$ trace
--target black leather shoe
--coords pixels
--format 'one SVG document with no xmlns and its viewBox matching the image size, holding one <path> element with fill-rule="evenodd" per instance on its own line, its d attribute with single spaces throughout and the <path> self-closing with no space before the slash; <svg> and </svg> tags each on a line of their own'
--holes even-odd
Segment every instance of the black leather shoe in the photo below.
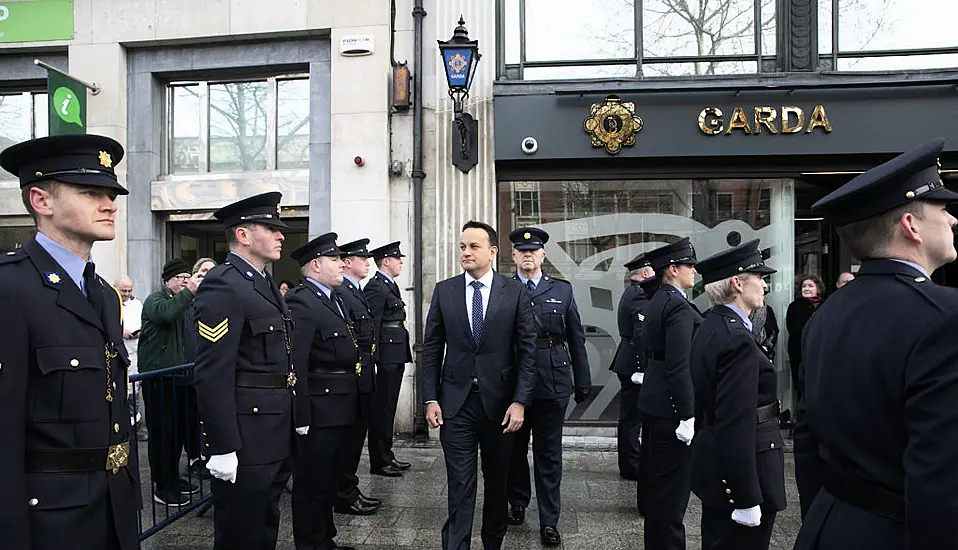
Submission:
<svg viewBox="0 0 958 550">
<path fill-rule="evenodd" d="M 400 461 L 394 458 L 391 462 L 390 465 L 399 470 L 403 471 L 407 470 L 411 468 L 411 463 Z"/>
<path fill-rule="evenodd" d="M 378 475 L 388 477 L 403 477 L 403 472 L 392 465 L 388 464 L 380 468 L 371 468 L 370 473 L 374 475 Z"/>
<path fill-rule="evenodd" d="M 556 527 L 550 526 L 546 526 L 541 529 L 540 536 L 542 544 L 546 546 L 557 546 L 561 544 L 561 537 Z"/>
<path fill-rule="evenodd" d="M 381 506 L 382 502 L 380 499 L 366 496 L 360 493 L 358 497 L 358 500 L 369 506 L 373 506 L 377 507 Z"/>
<path fill-rule="evenodd" d="M 337 504 L 334 508 L 335 512 L 343 514 L 362 516 L 374 515 L 378 509 L 378 507 L 367 505 L 358 499 L 349 505 L 341 504 Z"/>
<path fill-rule="evenodd" d="M 514 525 L 519 525 L 523 523 L 525 518 L 525 507 L 520 505 L 510 505 L 508 520 L 509 524 Z"/>
</svg>

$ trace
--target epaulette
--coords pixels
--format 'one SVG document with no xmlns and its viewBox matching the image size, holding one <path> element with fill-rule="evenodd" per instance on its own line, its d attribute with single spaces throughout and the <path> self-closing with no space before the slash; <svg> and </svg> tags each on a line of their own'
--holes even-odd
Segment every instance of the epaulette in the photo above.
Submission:
<svg viewBox="0 0 958 550">
<path fill-rule="evenodd" d="M 26 258 L 27 258 L 27 254 L 22 247 L 5 253 L 0 256 L 0 265 L 13 263 L 18 262 Z"/>
</svg>

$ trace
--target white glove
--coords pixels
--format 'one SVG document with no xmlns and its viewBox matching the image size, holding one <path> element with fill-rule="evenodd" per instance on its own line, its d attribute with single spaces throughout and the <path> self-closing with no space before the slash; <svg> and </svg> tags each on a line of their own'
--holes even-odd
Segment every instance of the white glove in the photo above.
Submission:
<svg viewBox="0 0 958 550">
<path fill-rule="evenodd" d="M 305 426 L 297 427 L 295 429 L 297 434 L 303 436 L 307 435 L 309 430 L 309 426 Z"/>
<path fill-rule="evenodd" d="M 680 421 L 679 426 L 676 428 L 675 433 L 678 440 L 689 445 L 690 445 L 694 435 L 694 418 L 695 417 Z"/>
<path fill-rule="evenodd" d="M 639 385 L 643 384 L 644 380 L 644 373 L 638 372 L 632 374 L 631 379 L 632 383 L 638 385 Z"/>
<path fill-rule="evenodd" d="M 207 463 L 207 468 L 214 477 L 223 481 L 228 481 L 235 484 L 237 475 L 238 461 L 235 451 L 228 454 L 222 455 L 215 455 L 211 456 Z"/>
<path fill-rule="evenodd" d="M 748 527 L 756 527 L 760 525 L 761 521 L 761 510 L 759 506 L 754 506 L 747 509 L 736 509 L 732 511 L 731 518 L 732 520 L 741 525 Z"/>
</svg>

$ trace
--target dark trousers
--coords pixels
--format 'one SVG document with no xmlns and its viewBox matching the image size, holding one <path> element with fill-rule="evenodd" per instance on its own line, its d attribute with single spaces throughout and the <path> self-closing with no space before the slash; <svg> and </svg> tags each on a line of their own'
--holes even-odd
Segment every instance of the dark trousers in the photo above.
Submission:
<svg viewBox="0 0 958 550">
<path fill-rule="evenodd" d="M 360 393 L 360 416 L 357 422 L 349 426 L 340 450 L 337 456 L 337 469 L 338 475 L 336 493 L 336 500 L 349 505 L 356 501 L 361 493 L 358 487 L 359 479 L 357 473 L 369 424 L 369 417 L 375 396 L 371 393 Z"/>
<path fill-rule="evenodd" d="M 530 433 L 532 437 L 534 472 L 540 527 L 549 526 L 557 527 L 561 507 L 560 488 L 562 476 L 562 431 L 565 414 L 569 401 L 568 397 L 561 399 L 550 399 L 534 400 L 530 407 L 526 409 L 524 425 L 515 433 L 507 486 L 508 504 L 514 505 L 528 506 L 531 498 L 531 490 L 527 455 Z"/>
<path fill-rule="evenodd" d="M 630 479 L 638 479 L 640 448 L 640 437 L 642 425 L 642 416 L 637 405 L 642 386 L 632 383 L 630 376 L 618 374 L 621 387 L 619 395 L 619 414 L 617 428 L 617 438 L 618 466 L 620 475 Z"/>
<path fill-rule="evenodd" d="M 738 524 L 731 519 L 731 510 L 703 505 L 701 525 L 702 550 L 768 550 L 776 513 L 763 511 L 760 525 L 756 527 L 749 527 Z"/>
<path fill-rule="evenodd" d="M 333 540 L 337 532 L 334 524 L 333 511 L 333 500 L 336 493 L 337 473 L 337 455 L 341 450 L 351 425 L 331 427 L 311 427 L 307 435 L 298 438 L 299 447 L 294 469 L 294 482 L 291 501 L 292 509 L 294 542 L 297 550 L 324 550 L 336 548 Z"/>
<path fill-rule="evenodd" d="M 149 433 L 148 449 L 151 474 L 158 492 L 176 489 L 180 478 L 179 471 L 179 458 L 185 446 L 191 459 L 199 456 L 198 414 L 196 407 L 196 394 L 193 388 L 186 385 L 182 377 L 164 376 L 159 378 L 147 380 L 142 387 L 146 412 L 146 420 Z"/>
<path fill-rule="evenodd" d="M 442 550 L 468 550 L 470 545 L 477 487 L 477 451 L 481 456 L 484 485 L 484 497 L 481 533 L 484 550 L 500 550 L 507 528 L 508 516 L 506 492 L 507 473 L 511 456 L 512 434 L 503 434 L 503 427 L 497 422 L 488 418 L 480 401 L 479 392 L 471 392 L 459 412 L 453 418 L 445 418 L 439 433 L 446 465 L 448 489 L 448 516 L 441 530 Z"/>
<path fill-rule="evenodd" d="M 291 473 L 291 460 L 287 460 L 261 465 L 239 465 L 235 484 L 214 478 L 211 482 L 214 512 L 214 550 L 275 550 L 280 519 L 279 501 Z"/>
<path fill-rule="evenodd" d="M 392 451 L 393 433 L 396 411 L 404 370 L 404 364 L 379 364 L 377 368 L 374 404 L 369 423 L 369 443 L 370 465 L 373 470 L 386 466 L 395 458 Z"/>
<path fill-rule="evenodd" d="M 675 430 L 678 426 L 678 420 L 651 417 L 646 415 L 643 419 L 641 456 L 639 470 L 638 494 L 637 498 L 640 513 L 644 516 L 644 541 L 646 550 L 684 550 L 686 546 L 683 522 L 690 495 L 691 456 L 688 445 L 676 439 Z"/>
</svg>

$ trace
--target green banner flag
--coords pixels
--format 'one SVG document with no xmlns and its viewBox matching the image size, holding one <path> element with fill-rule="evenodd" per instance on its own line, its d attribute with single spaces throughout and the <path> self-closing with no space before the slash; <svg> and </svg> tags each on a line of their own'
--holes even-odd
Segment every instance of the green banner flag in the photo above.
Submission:
<svg viewBox="0 0 958 550">
<path fill-rule="evenodd" d="M 49 135 L 76 134 L 86 133 L 86 115 L 87 89 L 84 85 L 69 77 L 54 71 L 48 71 Z"/>
<path fill-rule="evenodd" d="M 74 36 L 74 0 L 0 0 L 0 43 L 9 43 L 60 40 L 72 40 Z"/>
</svg>

